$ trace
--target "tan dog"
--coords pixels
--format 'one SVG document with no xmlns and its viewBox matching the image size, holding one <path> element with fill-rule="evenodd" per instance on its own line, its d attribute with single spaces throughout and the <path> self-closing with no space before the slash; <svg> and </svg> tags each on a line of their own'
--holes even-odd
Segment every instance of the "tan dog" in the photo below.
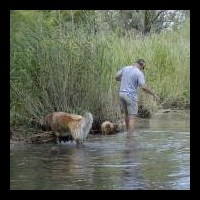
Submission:
<svg viewBox="0 0 200 200">
<path fill-rule="evenodd" d="M 40 120 L 40 124 L 43 129 L 53 131 L 58 136 L 64 137 L 67 136 L 71 136 L 73 140 L 75 140 L 77 145 L 83 142 L 83 140 L 87 137 L 92 126 L 93 121 L 93 117 L 91 113 L 89 112 L 85 113 L 84 116 L 62 112 L 54 112 L 47 115 Z"/>
<path fill-rule="evenodd" d="M 106 135 L 106 134 L 110 134 L 114 133 L 114 131 L 115 127 L 113 123 L 109 121 L 104 121 L 101 125 L 101 129 L 102 133 Z"/>
</svg>

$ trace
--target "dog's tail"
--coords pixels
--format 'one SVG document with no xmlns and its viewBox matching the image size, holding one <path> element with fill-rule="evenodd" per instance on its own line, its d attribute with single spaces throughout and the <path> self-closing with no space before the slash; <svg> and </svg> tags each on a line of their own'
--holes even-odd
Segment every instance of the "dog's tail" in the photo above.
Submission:
<svg viewBox="0 0 200 200">
<path fill-rule="evenodd" d="M 93 118 L 92 114 L 89 112 L 88 112 L 84 114 L 82 119 L 80 121 L 78 125 L 78 127 L 74 137 L 77 143 L 78 144 L 82 143 L 87 137 L 91 128 L 92 128 Z"/>
</svg>

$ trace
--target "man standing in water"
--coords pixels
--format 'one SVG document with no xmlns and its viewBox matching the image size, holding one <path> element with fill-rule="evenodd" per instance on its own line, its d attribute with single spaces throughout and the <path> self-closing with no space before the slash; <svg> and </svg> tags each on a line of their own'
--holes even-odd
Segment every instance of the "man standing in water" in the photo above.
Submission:
<svg viewBox="0 0 200 200">
<path fill-rule="evenodd" d="M 137 115 L 138 111 L 138 88 L 141 87 L 143 91 L 153 96 L 155 100 L 159 100 L 159 97 L 150 90 L 145 83 L 145 79 L 144 75 L 142 71 L 143 70 L 145 69 L 145 61 L 142 59 L 138 59 L 137 62 L 130 66 L 126 66 L 117 72 L 115 77 L 117 81 L 120 81 L 119 97 L 120 99 L 121 107 L 122 111 L 125 115 L 125 120 L 128 136 L 129 136 L 133 133 L 134 129 L 135 121 L 135 116 Z"/>
</svg>

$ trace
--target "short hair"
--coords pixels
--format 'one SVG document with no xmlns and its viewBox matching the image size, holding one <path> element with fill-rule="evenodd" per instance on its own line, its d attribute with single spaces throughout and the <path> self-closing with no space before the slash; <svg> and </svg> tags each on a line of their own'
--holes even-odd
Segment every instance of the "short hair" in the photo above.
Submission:
<svg viewBox="0 0 200 200">
<path fill-rule="evenodd" d="M 138 63 L 139 65 L 143 65 L 145 63 L 144 59 L 139 59 L 135 62 Z"/>
</svg>

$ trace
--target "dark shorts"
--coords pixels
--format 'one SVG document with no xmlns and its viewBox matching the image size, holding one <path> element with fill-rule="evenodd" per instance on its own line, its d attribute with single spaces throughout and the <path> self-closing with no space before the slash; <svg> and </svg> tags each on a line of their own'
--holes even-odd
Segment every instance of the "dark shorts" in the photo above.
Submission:
<svg viewBox="0 0 200 200">
<path fill-rule="evenodd" d="M 122 112 L 126 114 L 127 115 L 137 115 L 138 111 L 138 102 L 131 99 L 126 93 L 120 92 L 119 95 L 121 107 Z"/>
</svg>

